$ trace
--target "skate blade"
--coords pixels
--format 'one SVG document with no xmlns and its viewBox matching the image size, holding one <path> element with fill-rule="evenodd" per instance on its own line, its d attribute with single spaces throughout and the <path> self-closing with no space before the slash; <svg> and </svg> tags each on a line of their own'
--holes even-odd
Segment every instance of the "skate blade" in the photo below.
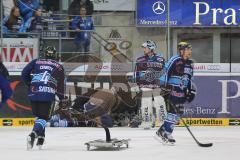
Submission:
<svg viewBox="0 0 240 160">
<path fill-rule="evenodd" d="M 154 135 L 154 139 L 156 139 L 156 140 L 164 145 L 169 146 L 173 146 L 176 144 L 171 142 L 170 143 L 167 139 L 157 136 L 159 135 Z"/>
<path fill-rule="evenodd" d="M 31 143 L 31 137 L 29 135 L 27 138 L 27 150 L 31 150 L 33 147 L 33 145 Z"/>
</svg>

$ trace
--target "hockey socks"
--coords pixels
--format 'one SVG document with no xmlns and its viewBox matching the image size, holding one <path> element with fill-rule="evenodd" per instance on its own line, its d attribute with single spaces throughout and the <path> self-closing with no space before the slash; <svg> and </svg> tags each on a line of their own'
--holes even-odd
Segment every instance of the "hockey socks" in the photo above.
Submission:
<svg viewBox="0 0 240 160">
<path fill-rule="evenodd" d="M 35 122 L 33 129 L 34 132 L 36 132 L 37 136 L 43 136 L 44 138 L 45 134 L 45 127 L 47 123 L 47 121 L 43 119 L 37 119 Z"/>
<path fill-rule="evenodd" d="M 43 119 L 37 119 L 35 122 L 33 129 L 33 130 L 29 135 L 27 138 L 27 150 L 29 150 L 33 148 L 36 137 L 38 139 L 37 142 L 37 146 L 38 146 L 40 150 L 44 142 L 45 134 L 45 128 L 47 121 Z"/>
<path fill-rule="evenodd" d="M 172 134 L 174 127 L 174 126 L 179 120 L 179 116 L 175 114 L 169 113 L 168 113 L 165 120 L 164 121 L 163 125 L 160 127 L 156 134 L 157 134 L 157 136 L 161 137 L 164 142 L 169 143 L 167 142 L 174 144 L 176 142 L 174 138 L 173 139 Z"/>
</svg>

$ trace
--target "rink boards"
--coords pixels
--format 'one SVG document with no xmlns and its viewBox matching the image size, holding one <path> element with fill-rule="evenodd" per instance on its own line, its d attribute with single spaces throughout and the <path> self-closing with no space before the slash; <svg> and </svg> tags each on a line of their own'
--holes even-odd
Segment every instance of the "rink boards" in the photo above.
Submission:
<svg viewBox="0 0 240 160">
<path fill-rule="evenodd" d="M 196 126 L 239 126 L 240 124 L 240 118 L 184 118 L 185 122 L 189 125 Z M 33 126 L 35 118 L 0 118 L 0 126 Z M 159 126 L 159 121 L 157 121 L 156 124 L 156 126 Z M 181 123 L 176 126 L 182 126 L 184 125 L 180 122 Z"/>
</svg>

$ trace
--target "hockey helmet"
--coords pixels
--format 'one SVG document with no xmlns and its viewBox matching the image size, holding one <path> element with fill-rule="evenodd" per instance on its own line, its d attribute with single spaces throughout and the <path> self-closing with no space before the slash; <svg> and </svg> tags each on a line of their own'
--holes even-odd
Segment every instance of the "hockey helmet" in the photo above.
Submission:
<svg viewBox="0 0 240 160">
<path fill-rule="evenodd" d="M 142 47 L 146 48 L 147 47 L 152 50 L 155 50 L 157 47 L 155 42 L 151 40 L 148 40 L 142 44 Z"/>
<path fill-rule="evenodd" d="M 190 48 L 188 49 L 192 48 L 191 44 L 187 42 L 183 42 L 183 41 L 179 43 L 178 44 L 178 50 L 181 51 L 179 50 L 184 50 L 186 48 Z"/>
<path fill-rule="evenodd" d="M 46 57 L 55 58 L 56 56 L 56 50 L 54 46 L 49 46 L 45 48 L 44 56 Z"/>
</svg>

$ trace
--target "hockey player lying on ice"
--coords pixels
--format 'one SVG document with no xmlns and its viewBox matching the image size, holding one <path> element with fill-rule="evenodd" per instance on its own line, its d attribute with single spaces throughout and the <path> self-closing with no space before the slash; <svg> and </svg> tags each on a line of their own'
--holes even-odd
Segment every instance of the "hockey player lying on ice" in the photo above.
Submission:
<svg viewBox="0 0 240 160">
<path fill-rule="evenodd" d="M 129 115 L 133 115 L 137 113 L 138 109 L 136 101 L 136 97 L 132 98 L 128 91 L 126 92 L 117 87 L 113 87 L 110 90 L 106 89 L 97 89 L 83 96 L 80 96 L 75 99 L 73 105 L 68 101 L 65 103 L 60 102 L 59 107 L 55 112 L 55 114 L 49 122 L 49 126 L 60 127 L 68 127 L 89 126 L 98 126 L 111 127 L 114 125 L 113 120 L 118 120 L 119 113 L 124 113 L 128 112 Z"/>
</svg>

